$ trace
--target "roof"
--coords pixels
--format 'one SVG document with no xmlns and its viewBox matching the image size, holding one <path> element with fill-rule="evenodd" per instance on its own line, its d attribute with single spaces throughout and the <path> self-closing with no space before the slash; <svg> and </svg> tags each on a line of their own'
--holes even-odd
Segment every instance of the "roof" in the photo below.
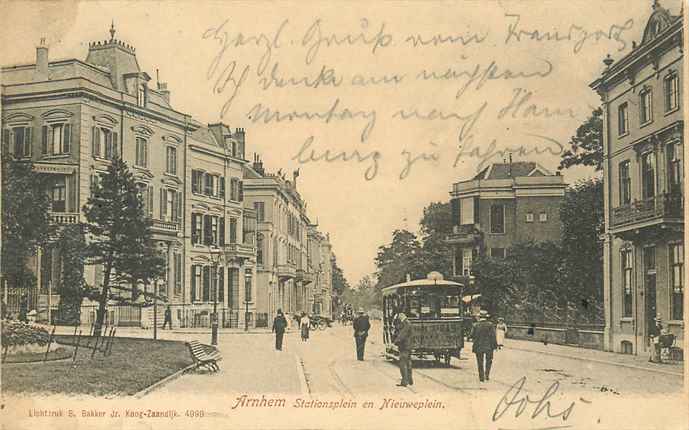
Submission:
<svg viewBox="0 0 689 430">
<path fill-rule="evenodd" d="M 197 129 L 191 132 L 190 136 L 193 140 L 210 145 L 216 147 L 221 147 L 208 127 L 202 126 Z"/>
<path fill-rule="evenodd" d="M 390 291 L 398 288 L 415 287 L 424 287 L 428 288 L 440 286 L 449 286 L 464 287 L 463 284 L 451 281 L 443 280 L 421 279 L 410 281 L 386 287 L 382 289 L 383 292 Z"/>
<path fill-rule="evenodd" d="M 487 167 L 477 174 L 473 179 L 476 180 L 480 179 L 484 180 L 491 179 L 510 179 L 515 177 L 538 176 L 549 176 L 551 174 L 535 162 L 521 161 L 523 162 L 501 163 L 496 163 Z"/>
</svg>

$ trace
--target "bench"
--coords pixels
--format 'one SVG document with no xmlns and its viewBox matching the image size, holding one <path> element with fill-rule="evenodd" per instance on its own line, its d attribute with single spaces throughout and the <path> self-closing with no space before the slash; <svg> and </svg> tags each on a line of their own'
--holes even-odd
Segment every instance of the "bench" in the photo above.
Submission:
<svg viewBox="0 0 689 430">
<path fill-rule="evenodd" d="M 215 347 L 204 345 L 197 341 L 192 341 L 187 343 L 191 354 L 195 364 L 195 368 L 204 367 L 213 372 L 217 372 L 219 369 L 217 362 L 223 358 L 220 353 Z"/>
</svg>

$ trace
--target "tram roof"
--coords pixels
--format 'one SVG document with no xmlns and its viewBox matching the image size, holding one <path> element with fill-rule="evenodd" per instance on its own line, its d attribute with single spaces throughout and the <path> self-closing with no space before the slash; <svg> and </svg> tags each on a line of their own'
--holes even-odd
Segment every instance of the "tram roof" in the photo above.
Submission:
<svg viewBox="0 0 689 430">
<path fill-rule="evenodd" d="M 443 280 L 421 279 L 409 281 L 403 283 L 397 284 L 383 288 L 382 291 L 383 293 L 392 291 L 400 288 L 415 287 L 428 287 L 447 286 L 464 287 L 463 284 L 451 281 Z"/>
</svg>

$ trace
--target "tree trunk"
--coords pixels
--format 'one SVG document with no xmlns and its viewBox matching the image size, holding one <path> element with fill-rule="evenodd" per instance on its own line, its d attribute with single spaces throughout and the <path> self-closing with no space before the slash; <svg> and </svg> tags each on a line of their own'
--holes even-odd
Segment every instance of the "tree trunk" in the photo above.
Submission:
<svg viewBox="0 0 689 430">
<path fill-rule="evenodd" d="M 98 306 L 96 321 L 94 329 L 94 336 L 99 337 L 101 333 L 107 309 L 108 294 L 109 290 L 109 285 L 112 265 L 107 263 L 103 283 L 101 296 L 99 300 L 99 308 Z"/>
</svg>

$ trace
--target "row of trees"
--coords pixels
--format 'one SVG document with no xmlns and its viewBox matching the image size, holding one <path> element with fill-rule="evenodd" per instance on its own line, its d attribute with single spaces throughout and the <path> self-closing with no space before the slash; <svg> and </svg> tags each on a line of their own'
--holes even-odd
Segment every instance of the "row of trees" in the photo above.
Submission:
<svg viewBox="0 0 689 430">
<path fill-rule="evenodd" d="M 560 209 L 560 217 L 563 227 L 560 242 L 528 242 L 515 244 L 507 253 L 506 258 L 492 258 L 482 251 L 472 265 L 472 272 L 475 277 L 474 292 L 482 294 L 482 305 L 490 311 L 515 320 L 534 321 L 594 323 L 599 322 L 602 316 L 602 274 L 603 190 L 601 180 L 593 178 L 576 184 L 568 189 Z M 404 230 L 394 230 L 390 243 L 380 246 L 375 260 L 376 268 L 374 279 L 364 278 L 350 296 L 374 306 L 381 303 L 381 288 L 404 281 L 408 274 L 413 279 L 424 277 L 430 271 L 440 271 L 447 279 L 452 277 L 452 248 L 444 241 L 453 229 L 450 204 L 436 201 L 424 208 L 419 234 Z M 563 152 L 559 168 L 564 169 L 576 166 L 590 166 L 596 171 L 602 170 L 602 110 L 597 108 L 570 139 L 568 151 Z"/>
<path fill-rule="evenodd" d="M 150 219 L 146 216 L 142 200 L 134 178 L 126 163 L 116 158 L 93 186 L 90 196 L 83 208 L 85 223 L 66 226 L 59 229 L 50 224 L 49 213 L 51 207 L 48 176 L 35 173 L 30 162 L 16 160 L 4 154 L 2 182 L 2 274 L 7 283 L 25 294 L 36 285 L 36 277 L 27 266 L 27 260 L 41 248 L 48 252 L 57 248 L 61 261 L 57 264 L 61 271 L 55 290 L 61 297 L 59 314 L 68 322 L 78 321 L 82 298 L 89 298 L 98 302 L 96 329 L 98 334 L 103 324 L 108 301 L 113 300 L 134 304 L 142 293 L 148 298 L 154 297 L 152 292 L 142 291 L 140 287 L 152 283 L 163 275 L 165 268 L 164 259 L 152 240 Z M 89 285 L 84 278 L 84 265 L 97 265 L 104 269 L 101 285 Z"/>
</svg>

